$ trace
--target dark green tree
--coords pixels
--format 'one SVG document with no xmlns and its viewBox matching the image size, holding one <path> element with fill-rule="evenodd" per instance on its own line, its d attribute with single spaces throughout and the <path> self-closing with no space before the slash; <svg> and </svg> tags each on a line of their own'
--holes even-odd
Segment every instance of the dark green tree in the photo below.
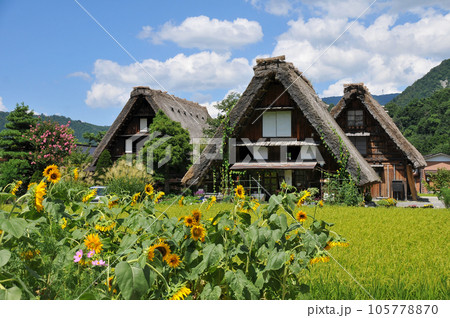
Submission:
<svg viewBox="0 0 450 318">
<path fill-rule="evenodd" d="M 23 103 L 21 105 L 17 104 L 15 109 L 5 118 L 9 121 L 5 125 L 6 129 L 0 132 L 0 157 L 4 159 L 23 159 L 27 157 L 29 153 L 33 148 L 31 141 L 25 137 L 31 126 L 35 124 L 37 120 L 30 111 L 28 106 Z"/>
<path fill-rule="evenodd" d="M 191 163 L 190 156 L 192 149 L 190 142 L 190 136 L 188 131 L 182 128 L 181 123 L 170 120 L 160 109 L 156 115 L 151 125 L 149 126 L 150 138 L 145 144 L 142 150 L 143 161 L 146 166 L 151 164 L 150 168 L 154 170 L 153 179 L 158 182 L 164 182 L 164 191 L 169 193 L 169 177 L 179 177 L 184 174 Z M 153 161 L 148 163 L 149 154 Z"/>
<path fill-rule="evenodd" d="M 208 127 L 203 130 L 203 134 L 207 137 L 213 137 L 221 123 L 228 115 L 231 110 L 236 104 L 240 98 L 241 94 L 236 92 L 232 92 L 226 96 L 225 99 L 220 102 L 215 104 L 214 106 L 219 112 L 217 118 L 208 118 Z"/>
<path fill-rule="evenodd" d="M 95 145 L 100 143 L 106 133 L 106 131 L 100 131 L 95 134 L 91 132 L 84 132 L 82 135 L 82 137 L 88 141 L 88 145 L 91 146 Z"/>
<path fill-rule="evenodd" d="M 108 168 L 112 166 L 112 161 L 110 152 L 108 150 L 104 150 L 100 155 L 97 162 L 96 168 L 96 172 L 101 173 L 102 173 Z"/>
<path fill-rule="evenodd" d="M 15 109 L 6 117 L 7 121 L 5 125 L 6 129 L 0 132 L 0 158 L 7 160 L 0 164 L 0 188 L 4 187 L 15 180 L 20 180 L 26 183 L 29 179 L 32 173 L 29 161 L 27 159 L 28 153 L 33 151 L 33 146 L 30 140 L 25 137 L 31 126 L 35 124 L 37 120 L 27 106 L 22 103 L 21 105 L 17 104 Z"/>
</svg>

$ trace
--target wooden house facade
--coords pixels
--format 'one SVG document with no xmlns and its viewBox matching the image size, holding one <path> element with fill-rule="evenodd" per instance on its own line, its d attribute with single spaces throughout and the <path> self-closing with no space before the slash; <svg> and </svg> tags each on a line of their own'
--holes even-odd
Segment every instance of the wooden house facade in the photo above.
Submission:
<svg viewBox="0 0 450 318">
<path fill-rule="evenodd" d="M 362 83 L 344 85 L 344 96 L 331 111 L 332 115 L 348 137 L 367 161 L 380 177 L 382 183 L 372 186 L 371 191 L 372 197 L 406 199 L 407 195 L 411 195 L 413 199 L 417 199 L 417 192 L 420 182 L 421 171 L 426 165 L 424 158 L 414 146 L 404 137 L 391 118 L 384 109 L 372 96 Z"/>
<path fill-rule="evenodd" d="M 140 86 L 134 88 L 130 94 L 130 98 L 102 140 L 97 147 L 93 155 L 93 162 L 91 168 L 94 169 L 100 155 L 105 150 L 109 151 L 114 162 L 123 155 L 136 155 L 143 146 L 149 137 L 149 133 L 148 128 L 156 114 L 158 110 L 162 110 L 171 120 L 179 122 L 183 128 L 189 131 L 191 141 L 195 138 L 201 138 L 203 135 L 203 130 L 207 125 L 207 120 L 209 116 L 206 107 L 200 105 L 196 103 L 182 99 L 158 90 L 154 90 L 144 86 Z"/>
<path fill-rule="evenodd" d="M 240 99 L 229 114 L 228 127 L 222 124 L 214 137 L 221 138 L 227 130 L 230 170 L 245 171 L 245 179 L 258 181 L 268 194 L 273 194 L 279 188 L 282 181 L 301 189 L 312 187 L 320 187 L 324 171 L 335 171 L 338 167 L 336 160 L 340 155 L 340 141 L 349 151 L 349 171 L 361 186 L 379 182 L 378 176 L 359 153 L 329 113 L 326 106 L 317 95 L 309 81 L 290 63 L 285 62 L 283 57 L 265 59 L 258 59 L 254 69 L 255 75 Z M 212 182 L 212 170 L 222 163 L 223 158 L 214 160 L 215 145 L 207 145 L 200 157 L 188 171 L 182 180 L 185 184 L 203 186 Z"/>
</svg>

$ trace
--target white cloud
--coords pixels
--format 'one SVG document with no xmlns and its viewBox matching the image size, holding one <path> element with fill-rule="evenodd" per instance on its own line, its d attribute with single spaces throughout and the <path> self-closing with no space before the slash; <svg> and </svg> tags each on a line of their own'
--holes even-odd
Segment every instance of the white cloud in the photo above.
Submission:
<svg viewBox="0 0 450 318">
<path fill-rule="evenodd" d="M 237 58 L 231 59 L 231 53 L 221 54 L 213 52 L 201 52 L 189 56 L 179 54 L 165 61 L 160 61 L 152 59 L 146 59 L 140 64 L 120 65 L 114 61 L 106 60 L 96 60 L 94 67 L 95 80 L 87 94 L 86 104 L 92 107 L 110 107 L 123 106 L 126 101 L 133 86 L 146 85 L 156 89 L 168 91 L 177 95 L 176 92 L 189 92 L 193 94 L 204 91 L 227 87 L 236 87 L 247 85 L 253 75 L 253 71 L 246 58 Z"/>
<path fill-rule="evenodd" d="M 270 0 L 266 2 L 265 6 L 265 10 L 269 13 L 280 16 L 287 15 L 291 11 L 293 7 L 292 6 L 291 1 L 287 0 Z"/>
<path fill-rule="evenodd" d="M 320 94 L 321 97 L 336 96 L 342 96 L 343 94 L 343 86 L 344 84 L 353 83 L 353 80 L 350 78 L 344 78 L 329 86 L 328 89 L 324 90 L 322 94 Z"/>
<path fill-rule="evenodd" d="M 3 103 L 3 99 L 4 98 L 0 97 L 0 111 L 7 111 L 7 109 L 4 105 Z"/>
<path fill-rule="evenodd" d="M 245 46 L 260 41 L 263 36 L 262 28 L 257 21 L 251 21 L 242 18 L 238 18 L 233 21 L 211 19 L 206 16 L 200 16 L 196 17 L 190 17 L 186 19 L 179 25 L 168 22 L 161 26 L 158 31 L 154 31 L 152 27 L 148 26 L 144 26 L 137 37 L 145 39 L 150 38 L 154 43 L 159 44 L 165 41 L 171 41 L 184 48 L 196 48 L 204 50 L 228 50 Z"/>
<path fill-rule="evenodd" d="M 88 73 L 79 71 L 78 72 L 74 72 L 67 75 L 67 77 L 78 77 L 84 80 L 89 81 L 91 80 L 91 76 Z"/>
<path fill-rule="evenodd" d="M 339 35 L 353 22 L 346 18 L 333 18 L 327 17 L 305 19 L 301 17 L 294 21 L 288 21 L 289 29 L 278 37 L 277 42 L 272 55 L 286 55 L 286 59 L 293 62 L 309 78 L 315 83 L 330 83 L 321 95 L 336 94 L 339 86 L 342 94 L 343 78 L 353 79 L 358 82 L 364 82 L 373 94 L 377 94 L 399 92 L 425 74 L 432 68 L 448 57 L 450 46 L 448 39 L 450 32 L 450 13 L 444 14 L 437 11 L 428 11 L 422 16 L 409 22 L 403 22 L 397 14 L 383 14 L 374 21 L 357 22 L 339 38 Z M 330 46 L 336 38 L 336 43 Z"/>
</svg>

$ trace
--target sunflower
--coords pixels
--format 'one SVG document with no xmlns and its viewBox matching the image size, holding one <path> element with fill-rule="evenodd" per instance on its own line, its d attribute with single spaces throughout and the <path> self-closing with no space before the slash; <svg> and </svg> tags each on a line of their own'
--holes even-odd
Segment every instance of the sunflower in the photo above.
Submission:
<svg viewBox="0 0 450 318">
<path fill-rule="evenodd" d="M 47 179 L 48 181 L 53 183 L 54 184 L 61 180 L 61 174 L 59 170 L 57 169 L 53 169 L 55 170 L 51 170 L 50 174 L 47 177 Z"/>
<path fill-rule="evenodd" d="M 191 229 L 191 238 L 197 241 L 198 240 L 200 239 L 203 242 L 205 238 L 206 234 L 206 231 L 202 225 L 194 225 Z"/>
<path fill-rule="evenodd" d="M 178 202 L 178 204 L 180 207 L 184 205 L 184 201 L 182 200 L 184 200 L 184 196 L 182 196 Z"/>
<path fill-rule="evenodd" d="M 50 165 L 45 168 L 43 172 L 43 176 L 45 177 L 49 177 L 52 171 L 57 170 L 58 170 L 58 169 L 57 165 L 53 165 L 55 164 L 51 165 Z"/>
<path fill-rule="evenodd" d="M 171 252 L 170 246 L 166 243 L 164 241 L 160 240 L 160 242 L 152 246 L 153 250 L 158 250 L 161 254 L 164 260 L 169 256 L 170 256 Z"/>
<path fill-rule="evenodd" d="M 114 199 L 116 200 L 109 201 L 108 204 L 108 208 L 110 209 L 116 205 L 118 204 L 119 200 L 120 199 Z"/>
<path fill-rule="evenodd" d="M 304 222 L 307 218 L 307 214 L 301 210 L 297 212 L 296 216 L 296 220 L 299 222 Z"/>
<path fill-rule="evenodd" d="M 323 208 L 324 204 L 323 200 L 320 200 L 318 204 L 321 208 L 322 206 Z"/>
<path fill-rule="evenodd" d="M 207 210 L 209 210 L 216 201 L 216 197 L 214 196 L 212 196 L 210 201 L 207 207 Z"/>
<path fill-rule="evenodd" d="M 183 287 L 175 293 L 173 295 L 169 300 L 182 300 L 187 296 L 192 293 L 190 289 L 186 287 Z"/>
<path fill-rule="evenodd" d="M 11 194 L 15 195 L 18 190 L 22 184 L 22 181 L 18 181 L 15 185 L 11 192 Z"/>
<path fill-rule="evenodd" d="M 165 259 L 169 266 L 170 267 L 175 268 L 179 266 L 181 262 L 180 259 L 180 257 L 176 254 L 171 254 Z"/>
<path fill-rule="evenodd" d="M 196 224 L 196 223 L 193 217 L 191 216 L 188 216 L 184 217 L 184 222 L 185 226 L 190 227 L 191 227 Z"/>
<path fill-rule="evenodd" d="M 157 203 L 160 198 L 165 195 L 165 193 L 161 191 L 160 193 L 159 191 L 154 200 L 154 203 Z"/>
<path fill-rule="evenodd" d="M 97 194 L 97 189 L 93 189 L 92 191 L 82 198 L 82 202 L 85 203 L 87 202 L 93 197 Z"/>
<path fill-rule="evenodd" d="M 89 234 L 85 240 L 84 239 L 84 243 L 87 249 L 90 250 L 94 250 L 96 254 L 99 254 L 101 252 L 103 244 L 102 244 L 98 235 L 99 234 Z"/>
<path fill-rule="evenodd" d="M 38 212 L 42 211 L 43 207 L 42 203 L 44 199 L 44 195 L 46 195 L 46 185 L 42 180 L 37 186 L 35 192 L 35 203 L 36 209 Z"/>
<path fill-rule="evenodd" d="M 235 196 L 241 199 L 245 199 L 245 191 L 242 185 L 238 185 L 235 190 Z"/>
<path fill-rule="evenodd" d="M 35 182 L 33 182 L 29 184 L 27 190 L 29 190 L 34 186 L 38 184 Z"/>
<path fill-rule="evenodd" d="M 145 193 L 150 196 L 151 195 L 154 193 L 154 189 L 152 185 L 151 184 L 147 184 L 145 187 Z"/>
<path fill-rule="evenodd" d="M 67 225 L 67 219 L 64 217 L 63 216 L 62 221 L 61 228 L 64 229 Z"/>
<path fill-rule="evenodd" d="M 303 195 L 299 200 L 297 203 L 297 207 L 301 206 L 304 202 L 311 194 L 311 193 L 306 190 Z"/>
<path fill-rule="evenodd" d="M 74 180 L 77 180 L 79 176 L 78 168 L 76 168 L 73 170 Z"/>
<path fill-rule="evenodd" d="M 135 193 L 132 197 L 131 207 L 132 206 L 134 206 L 137 202 L 138 198 L 139 199 L 141 192 L 137 192 L 139 193 Z"/>
<path fill-rule="evenodd" d="M 152 247 L 149 247 L 147 253 L 147 257 L 149 261 L 152 261 L 155 256 L 154 251 L 155 247 L 154 249 L 154 246 L 150 246 Z"/>
<path fill-rule="evenodd" d="M 201 211 L 197 209 L 196 209 L 192 211 L 192 216 L 194 220 L 195 223 L 198 224 L 200 223 L 201 215 Z"/>
<path fill-rule="evenodd" d="M 324 250 L 328 250 L 327 251 L 331 249 L 334 245 L 331 243 L 333 243 L 332 241 L 328 241 L 326 244 L 326 247 L 325 245 Z"/>
</svg>

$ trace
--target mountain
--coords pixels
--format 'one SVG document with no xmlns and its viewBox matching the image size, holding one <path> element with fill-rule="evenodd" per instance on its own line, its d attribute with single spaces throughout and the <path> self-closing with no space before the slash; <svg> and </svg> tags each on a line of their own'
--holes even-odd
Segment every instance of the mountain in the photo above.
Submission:
<svg viewBox="0 0 450 318">
<path fill-rule="evenodd" d="M 393 94 L 373 95 L 373 96 L 381 105 L 385 105 L 386 104 L 395 98 L 395 97 L 399 95 L 399 93 L 393 93 Z M 325 103 L 330 105 L 331 104 L 336 105 L 342 97 L 343 96 L 334 96 L 330 97 L 325 97 L 321 99 L 325 102 Z"/>
<path fill-rule="evenodd" d="M 409 103 L 415 99 L 420 99 L 428 97 L 438 90 L 439 90 L 448 86 L 450 78 L 450 59 L 446 59 L 441 62 L 441 64 L 433 68 L 424 76 L 416 81 L 408 87 L 399 95 L 391 101 L 401 107 L 405 107 Z"/>
<path fill-rule="evenodd" d="M 421 99 L 414 99 L 404 107 L 397 107 L 395 112 L 388 111 L 396 124 L 408 140 L 424 155 L 428 154 L 443 153 L 450 154 L 450 86 L 434 92 L 431 96 Z M 393 106 L 390 104 L 385 107 Z"/>
<path fill-rule="evenodd" d="M 73 120 L 68 117 L 56 115 L 48 116 L 42 115 L 38 115 L 44 120 L 50 120 L 56 122 L 60 124 L 67 124 L 70 120 L 70 126 L 74 131 L 74 135 L 78 140 L 79 142 L 84 143 L 88 142 L 82 137 L 83 133 L 88 132 L 95 134 L 100 131 L 105 131 L 109 129 L 109 126 L 100 126 L 80 121 L 81 120 Z M 0 131 L 4 129 L 7 122 L 6 117 L 10 112 L 0 112 Z"/>
</svg>

